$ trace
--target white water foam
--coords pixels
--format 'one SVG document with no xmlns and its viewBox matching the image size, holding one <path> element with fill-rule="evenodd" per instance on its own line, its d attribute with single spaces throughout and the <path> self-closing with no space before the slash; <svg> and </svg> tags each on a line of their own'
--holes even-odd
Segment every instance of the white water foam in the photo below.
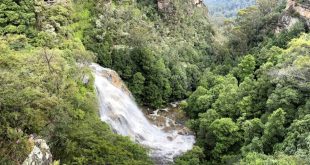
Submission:
<svg viewBox="0 0 310 165">
<path fill-rule="evenodd" d="M 139 108 L 133 99 L 125 92 L 121 89 L 116 87 L 109 81 L 107 77 L 102 76 L 103 73 L 113 71 L 102 67 L 97 64 L 92 64 L 91 67 L 93 70 L 95 78 L 95 84 L 100 105 L 100 112 L 101 120 L 109 124 L 115 132 L 121 135 L 125 136 L 129 136 L 132 140 L 149 148 L 150 148 L 150 156 L 157 160 L 159 160 L 164 164 L 166 164 L 162 162 L 172 162 L 173 158 L 191 149 L 192 149 L 195 139 L 193 135 L 180 135 L 175 131 L 169 132 L 165 132 L 156 126 L 150 123 Z"/>
</svg>

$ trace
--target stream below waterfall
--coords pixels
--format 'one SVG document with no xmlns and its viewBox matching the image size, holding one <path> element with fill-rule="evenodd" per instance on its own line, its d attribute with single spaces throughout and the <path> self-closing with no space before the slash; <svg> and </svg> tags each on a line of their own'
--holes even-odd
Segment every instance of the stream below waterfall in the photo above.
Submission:
<svg viewBox="0 0 310 165">
<path fill-rule="evenodd" d="M 177 130 L 171 130 L 167 131 L 151 123 L 139 108 L 131 95 L 115 71 L 101 67 L 97 64 L 91 64 L 95 78 L 95 85 L 99 102 L 101 120 L 109 124 L 115 133 L 125 136 L 129 136 L 134 141 L 150 149 L 150 155 L 157 164 L 168 164 L 172 162 L 173 158 L 191 149 L 192 149 L 195 139 L 193 135 L 185 134 L 179 134 Z"/>
</svg>

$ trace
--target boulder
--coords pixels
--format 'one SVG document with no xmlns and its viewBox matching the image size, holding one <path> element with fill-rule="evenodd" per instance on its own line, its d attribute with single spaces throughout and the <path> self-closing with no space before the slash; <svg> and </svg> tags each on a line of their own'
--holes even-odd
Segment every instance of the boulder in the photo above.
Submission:
<svg viewBox="0 0 310 165">
<path fill-rule="evenodd" d="M 278 24 L 276 29 L 275 32 L 277 34 L 283 31 L 284 30 L 290 30 L 296 23 L 300 22 L 299 18 L 293 17 L 287 12 L 285 12 L 280 18 L 278 21 Z"/>
<path fill-rule="evenodd" d="M 301 17 L 305 19 L 308 26 L 309 28 L 310 26 L 310 1 L 299 2 L 296 0 L 287 0 L 287 4 L 286 9 L 288 11 L 293 11 L 299 14 L 300 16 Z"/>
<path fill-rule="evenodd" d="M 101 76 L 106 78 L 109 81 L 116 87 L 120 89 L 127 94 L 129 95 L 127 96 L 133 97 L 131 93 L 124 82 L 123 82 L 121 78 L 116 71 L 112 70 L 108 68 L 106 68 L 96 69 L 96 66 L 100 66 L 97 64 L 93 64 L 89 66 L 95 71 L 98 72 Z"/>
<path fill-rule="evenodd" d="M 202 7 L 204 5 L 202 0 L 192 0 L 194 5 L 198 7 Z"/>
<path fill-rule="evenodd" d="M 158 9 L 160 10 L 164 10 L 168 8 L 170 4 L 170 0 L 158 0 L 157 3 Z"/>
<path fill-rule="evenodd" d="M 82 79 L 83 84 L 86 85 L 89 83 L 90 77 L 88 75 L 84 75 Z"/>
<path fill-rule="evenodd" d="M 23 163 L 22 165 L 51 165 L 52 163 L 52 155 L 50 151 L 50 149 L 45 140 L 37 138 L 38 139 L 33 139 L 33 137 L 32 136 L 29 140 L 30 141 L 34 144 L 32 152 L 31 152 Z"/>
<path fill-rule="evenodd" d="M 290 30 L 296 23 L 300 22 L 304 22 L 304 23 L 308 28 L 309 30 L 310 26 L 310 1 L 300 2 L 299 2 L 296 0 L 287 0 L 287 3 L 285 11 L 282 15 L 278 21 L 278 25 L 275 31 L 275 33 L 279 33 L 284 30 Z M 292 14 L 292 13 L 296 13 L 297 14 Z"/>
</svg>

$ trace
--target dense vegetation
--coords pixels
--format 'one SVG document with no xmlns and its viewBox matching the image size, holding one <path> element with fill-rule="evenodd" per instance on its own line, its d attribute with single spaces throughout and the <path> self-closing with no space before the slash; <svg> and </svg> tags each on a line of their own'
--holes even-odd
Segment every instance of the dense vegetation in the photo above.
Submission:
<svg viewBox="0 0 310 165">
<path fill-rule="evenodd" d="M 275 46 L 269 49 L 265 49 L 259 53 L 254 55 L 249 54 L 241 58 L 240 62 L 237 66 L 232 68 L 230 72 L 224 75 L 219 74 L 215 71 L 209 70 L 205 72 L 198 88 L 189 98 L 187 102 L 188 105 L 185 110 L 192 119 L 189 124 L 197 136 L 197 145 L 203 147 L 206 159 L 215 164 L 221 164 L 225 163 L 232 164 L 242 158 L 241 164 L 249 164 L 257 161 L 263 164 L 273 161 L 279 163 L 289 161 L 293 164 L 308 164 L 309 146 L 309 118 L 309 71 L 310 59 L 309 53 L 310 35 L 302 35 L 301 37 L 290 42 L 288 49 L 282 49 Z"/>
<path fill-rule="evenodd" d="M 310 164 L 310 100 L 309 96 L 310 90 L 310 37 L 307 26 L 302 19 L 288 30 L 283 30 L 275 34 L 279 19 L 284 15 L 286 2 L 281 0 L 257 0 L 256 5 L 240 10 L 233 21 L 228 21 L 220 28 L 210 26 L 206 7 L 198 7 L 190 1 L 170 0 L 168 4 L 161 8 L 157 6 L 157 1 L 149 0 L 124 1 L 114 0 L 66 0 L 59 3 L 49 4 L 42 0 L 1 0 L 0 5 L 0 164 L 21 164 L 29 153 L 33 144 L 28 140 L 30 135 L 37 135 L 47 140 L 55 160 L 60 160 L 60 164 L 152 164 L 145 149 L 126 138 L 114 134 L 106 124 L 99 120 L 91 72 L 87 65 L 93 61 L 117 71 L 128 86 L 139 104 L 155 108 L 161 107 L 172 101 L 187 99 L 180 104 L 189 118 L 188 125 L 197 137 L 196 147 L 175 160 L 175 164 L 186 165 L 215 164 Z M 252 1 L 232 1 L 221 7 L 222 1 L 217 1 L 218 7 L 215 12 L 225 11 L 224 15 L 231 16 L 238 9 L 251 5 Z M 308 1 L 298 1 L 307 7 Z M 295 13 L 288 13 L 296 17 L 300 17 Z"/>
<path fill-rule="evenodd" d="M 137 101 L 152 107 L 159 107 L 170 101 L 175 100 L 183 99 L 187 97 L 190 91 L 195 90 L 199 78 L 199 74 L 206 65 L 212 61 L 206 58 L 211 58 L 214 53 L 212 42 L 212 30 L 207 18 L 206 12 L 206 8 L 198 8 L 193 5 L 191 1 L 182 2 L 176 1 L 171 2 L 166 8 L 157 11 L 156 3 L 152 1 L 140 1 L 129 3 L 122 3 L 117 1 L 110 3 L 103 1 L 96 2 L 92 25 L 85 33 L 86 36 L 83 41 L 88 49 L 96 53 L 98 58 L 98 63 L 106 67 L 110 67 L 117 71 L 126 82 L 133 93 Z"/>
<path fill-rule="evenodd" d="M 228 18 L 235 17 L 240 9 L 243 9 L 251 6 L 255 4 L 256 1 L 254 0 L 204 0 L 204 3 L 208 6 L 209 12 L 212 17 L 224 17 Z"/>
<path fill-rule="evenodd" d="M 69 3 L 65 6 L 56 4 L 51 6 L 42 1 L 27 0 L 16 2 L 12 0 L 1 1 L 0 48 L 0 148 L 0 164 L 21 164 L 26 158 L 30 152 L 33 144 L 28 139 L 30 135 L 40 136 L 48 140 L 54 160 L 60 160 L 61 164 L 151 164 L 145 149 L 125 138 L 114 134 L 107 125 L 99 120 L 92 77 L 86 84 L 81 81 L 85 75 L 91 77 L 87 64 L 93 59 L 93 53 L 86 51 L 78 37 L 79 30 L 72 26 L 75 23 L 80 24 L 74 19 L 83 20 L 82 16 L 74 8 L 78 9 L 80 4 L 73 4 Z"/>
<path fill-rule="evenodd" d="M 185 112 L 192 118 L 188 123 L 197 136 L 197 147 L 177 160 L 177 164 L 305 164 L 309 164 L 309 120 L 310 100 L 309 96 L 310 88 L 309 84 L 310 48 L 310 34 L 300 34 L 307 31 L 303 22 L 298 22 L 289 30 L 284 30 L 278 34 L 274 34 L 279 18 L 283 12 L 284 7 L 281 1 L 258 1 L 257 5 L 240 11 L 235 22 L 227 28 L 225 33 L 229 36 L 227 44 L 233 63 L 229 66 L 226 61 L 223 65 L 219 65 L 206 69 L 199 83 L 197 90 L 184 102 Z"/>
</svg>

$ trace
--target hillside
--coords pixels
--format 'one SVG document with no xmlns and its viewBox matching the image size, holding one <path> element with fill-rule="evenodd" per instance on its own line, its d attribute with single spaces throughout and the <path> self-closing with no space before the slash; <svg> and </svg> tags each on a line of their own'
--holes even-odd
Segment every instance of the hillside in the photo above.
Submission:
<svg viewBox="0 0 310 165">
<path fill-rule="evenodd" d="M 40 164 L 88 164 L 135 165 L 166 164 L 186 165 L 233 164 L 283 164 L 302 165 L 310 164 L 310 78 L 310 6 L 307 0 L 258 0 L 224 1 L 206 0 L 204 5 L 201 0 L 182 1 L 176 0 L 48 0 L 2 0 L 0 4 L 0 164 L 21 164 L 34 161 Z M 221 17 L 222 23 L 218 25 L 211 25 L 209 13 L 214 20 Z M 161 119 L 150 122 L 146 116 Z M 38 147 L 45 152 L 44 157 L 37 151 Z M 233 19 L 223 21 L 222 16 Z"/>
<path fill-rule="evenodd" d="M 209 13 L 212 17 L 225 17 L 229 18 L 237 16 L 238 11 L 241 9 L 243 9 L 251 6 L 255 4 L 256 1 L 254 0 L 204 0 L 205 5 L 208 7 Z"/>
<path fill-rule="evenodd" d="M 137 101 L 150 107 L 157 108 L 162 106 L 170 101 L 183 99 L 187 97 L 190 91 L 195 90 L 200 71 L 208 64 L 212 62 L 208 60 L 215 51 L 213 47 L 213 31 L 207 17 L 206 8 L 195 1 L 191 1 L 184 3 L 172 0 L 170 1 L 159 1 L 155 3 L 152 1 L 139 1 L 131 3 L 120 3 L 122 2 L 110 3 L 105 2 L 97 4 L 94 9 L 92 27 L 86 29 L 83 41 L 87 49 L 92 51 L 97 54 L 99 64 L 113 69 L 117 71 L 133 93 Z M 153 75 L 158 75 L 155 79 Z"/>
</svg>

